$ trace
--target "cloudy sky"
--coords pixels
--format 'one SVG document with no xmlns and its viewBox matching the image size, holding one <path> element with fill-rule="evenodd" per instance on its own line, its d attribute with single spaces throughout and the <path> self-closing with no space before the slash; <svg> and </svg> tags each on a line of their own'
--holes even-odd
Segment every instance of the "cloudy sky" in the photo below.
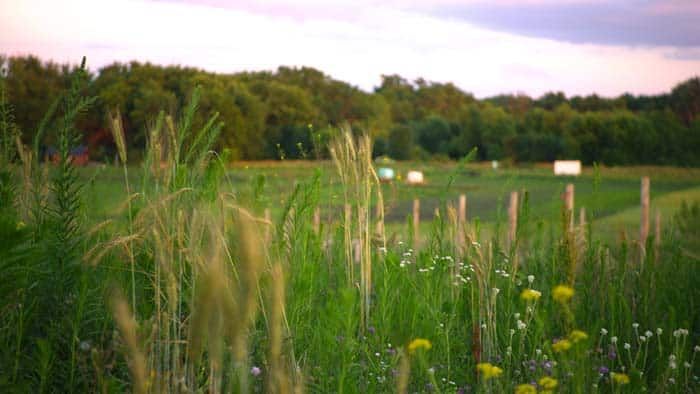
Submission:
<svg viewBox="0 0 700 394">
<path fill-rule="evenodd" d="M 381 74 L 399 74 L 411 80 L 420 77 L 433 81 L 452 82 L 480 98 L 501 93 L 523 92 L 535 96 L 551 90 L 562 90 L 568 95 L 596 93 L 607 96 L 630 92 L 637 94 L 653 94 L 669 90 L 677 82 L 700 73 L 700 0 L 427 0 L 423 1 L 371 0 L 63 0 L 0 0 L 0 53 L 12 55 L 35 54 L 44 59 L 77 63 L 84 54 L 92 70 L 115 61 L 141 60 L 162 64 L 181 64 L 218 72 L 249 70 L 273 70 L 281 65 L 314 67 L 368 91 L 379 83 Z"/>
</svg>

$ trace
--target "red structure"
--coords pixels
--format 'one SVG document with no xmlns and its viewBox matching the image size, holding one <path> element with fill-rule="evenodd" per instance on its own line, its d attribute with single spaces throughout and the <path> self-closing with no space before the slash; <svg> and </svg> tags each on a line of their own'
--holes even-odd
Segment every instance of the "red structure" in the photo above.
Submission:
<svg viewBox="0 0 700 394">
<path fill-rule="evenodd" d="M 70 154 L 70 160 L 73 165 L 80 166 L 84 166 L 88 164 L 89 160 L 89 152 L 88 147 L 84 145 L 80 145 L 71 149 Z M 60 160 L 60 155 L 58 151 L 53 147 L 48 147 L 45 154 L 46 160 L 50 160 L 53 164 L 58 164 Z"/>
</svg>

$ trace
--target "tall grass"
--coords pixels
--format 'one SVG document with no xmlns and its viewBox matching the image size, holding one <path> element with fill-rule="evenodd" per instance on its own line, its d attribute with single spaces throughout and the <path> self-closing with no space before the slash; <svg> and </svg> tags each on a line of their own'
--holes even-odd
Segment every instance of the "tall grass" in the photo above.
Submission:
<svg viewBox="0 0 700 394">
<path fill-rule="evenodd" d="M 698 390 L 699 273 L 693 217 L 697 217 L 697 208 L 686 208 L 664 235 L 657 257 L 649 253 L 641 264 L 634 240 L 613 243 L 596 237 L 594 223 L 572 228 L 569 213 L 564 212 L 561 225 L 547 227 L 530 213 L 527 193 L 521 193 L 516 239 L 506 247 L 501 226 L 484 236 L 478 222 L 460 223 L 446 193 L 428 236 L 413 244 L 409 231 L 384 235 L 382 197 L 371 159 L 371 139 L 343 128 L 329 146 L 342 187 L 342 208 L 327 206 L 332 220 L 316 232 L 312 221 L 326 177 L 319 171 L 299 182 L 286 202 L 270 194 L 262 177 L 255 180 L 253 197 L 247 197 L 225 164 L 227 159 L 210 150 L 221 128 L 215 113 L 202 125 L 192 123 L 200 100 L 197 89 L 180 115 L 158 114 L 151 124 L 142 168 L 126 167 L 125 139 L 117 112 L 110 120 L 123 167 L 125 198 L 122 210 L 99 223 L 79 203 L 88 191 L 66 154 L 76 137 L 75 119 L 92 100 L 81 97 L 82 75 L 76 75 L 74 86 L 53 108 L 39 128 L 56 131 L 62 144 L 60 165 L 53 167 L 39 160 L 39 141 L 31 148 L 16 144 L 9 108 L 0 94 L 2 186 L 0 271 L 7 277 L 0 284 L 0 389 L 5 392 L 347 392 L 545 392 L 555 385 L 560 392 L 693 392 Z M 277 202 L 284 204 L 279 217 L 263 217 L 264 210 Z"/>
<path fill-rule="evenodd" d="M 329 149 L 343 186 L 344 203 L 346 208 L 343 225 L 344 231 L 345 259 L 349 285 L 354 285 L 354 261 L 360 261 L 360 280 L 359 285 L 362 302 L 360 306 L 361 322 L 362 330 L 366 329 L 369 321 L 371 303 L 372 275 L 372 252 L 373 236 L 371 222 L 371 205 L 373 192 L 376 194 L 377 218 L 379 226 L 375 227 L 382 233 L 376 234 L 383 248 L 385 244 L 385 235 L 383 231 L 383 202 L 378 178 L 372 164 L 372 151 L 371 140 L 368 135 L 361 135 L 356 142 L 350 130 L 344 129 L 331 143 Z M 359 247 L 354 247 L 353 240 L 357 242 Z"/>
</svg>

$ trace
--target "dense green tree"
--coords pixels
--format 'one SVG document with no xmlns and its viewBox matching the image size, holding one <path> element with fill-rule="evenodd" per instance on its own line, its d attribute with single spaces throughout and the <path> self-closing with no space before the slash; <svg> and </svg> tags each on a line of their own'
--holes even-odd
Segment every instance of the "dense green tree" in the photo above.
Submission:
<svg viewBox="0 0 700 394">
<path fill-rule="evenodd" d="M 689 125 L 696 119 L 700 118 L 700 78 L 695 77 L 675 86 L 671 92 L 670 97 L 671 106 L 685 124 Z"/>
<path fill-rule="evenodd" d="M 430 154 L 439 154 L 448 155 L 450 144 L 453 136 L 448 122 L 440 116 L 434 115 L 413 124 L 416 140 L 421 147 Z"/>
<path fill-rule="evenodd" d="M 388 137 L 388 146 L 387 150 L 390 157 L 399 160 L 408 160 L 413 158 L 413 149 L 414 145 L 413 136 L 413 131 L 408 125 L 396 125 L 391 130 Z"/>
<path fill-rule="evenodd" d="M 94 159 L 106 159 L 114 149 L 106 121 L 108 112 L 121 113 L 129 149 L 136 154 L 144 148 L 148 127 L 161 110 L 178 117 L 175 109 L 182 108 L 196 86 L 201 86 L 200 110 L 193 120 L 198 127 L 212 114 L 217 113 L 224 126 L 215 145 L 218 149 L 228 149 L 234 159 L 326 157 L 324 143 L 338 126 L 347 124 L 357 133 L 369 133 L 375 140 L 375 154 L 388 154 L 398 159 L 423 158 L 434 156 L 462 157 L 474 147 L 478 148 L 478 160 L 510 158 L 517 161 L 548 161 L 561 158 L 582 160 L 586 163 L 700 165 L 700 78 L 693 78 L 679 84 L 669 93 L 650 96 L 626 94 L 610 98 L 591 95 L 568 98 L 561 92 L 549 92 L 536 99 L 520 94 L 502 95 L 480 100 L 450 83 L 431 82 L 420 78 L 411 82 L 398 75 L 384 75 L 373 92 L 367 92 L 309 67 L 280 67 L 274 71 L 243 72 L 232 74 L 216 74 L 193 68 L 131 62 L 110 64 L 91 76 L 87 94 L 98 98 L 91 110 L 77 121 L 78 128 L 86 133 L 79 143 L 88 142 Z M 0 63 L 7 68 L 6 91 L 24 142 L 30 141 L 43 114 L 66 86 L 74 66 L 43 62 L 35 57 L 5 57 L 0 54 Z M 54 144 L 49 133 L 42 143 L 46 145 Z"/>
<path fill-rule="evenodd" d="M 15 121 L 22 133 L 22 138 L 26 144 L 31 140 L 37 124 L 51 104 L 68 85 L 68 78 L 72 69 L 67 66 L 61 66 L 52 62 L 42 63 L 37 57 L 30 56 L 26 57 L 10 57 L 7 66 L 6 89 L 15 112 Z"/>
<path fill-rule="evenodd" d="M 563 104 L 567 103 L 567 98 L 563 92 L 548 92 L 537 100 L 535 104 L 537 107 L 542 108 L 546 110 L 552 110 Z"/>
</svg>

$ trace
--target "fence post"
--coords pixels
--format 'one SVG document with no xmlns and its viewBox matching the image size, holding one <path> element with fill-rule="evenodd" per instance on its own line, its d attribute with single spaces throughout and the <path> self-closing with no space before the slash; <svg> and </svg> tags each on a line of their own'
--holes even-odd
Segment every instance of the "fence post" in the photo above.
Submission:
<svg viewBox="0 0 700 394">
<path fill-rule="evenodd" d="M 345 204 L 344 207 L 344 218 L 345 226 L 349 226 L 351 224 L 352 216 L 352 208 L 350 204 Z"/>
<path fill-rule="evenodd" d="M 467 203 L 466 196 L 467 195 L 463 194 L 459 196 L 459 209 L 458 213 L 459 213 L 458 219 L 459 217 L 459 223 L 463 225 L 464 224 L 466 223 L 466 215 Z"/>
<path fill-rule="evenodd" d="M 649 210 L 650 204 L 649 200 L 650 196 L 650 183 L 648 175 L 641 178 L 640 202 L 641 204 L 640 233 L 640 243 L 642 248 L 646 247 L 646 241 L 648 237 L 649 233 Z"/>
<path fill-rule="evenodd" d="M 376 233 L 382 237 L 384 237 L 384 218 L 382 213 L 383 211 L 381 204 L 381 199 L 377 203 L 375 207 L 375 216 L 377 221 L 376 226 Z"/>
<path fill-rule="evenodd" d="M 569 230 L 572 230 L 574 222 L 574 205 L 575 189 L 574 184 L 570 183 L 566 185 L 565 194 L 565 206 L 567 217 L 568 222 L 569 220 L 568 226 Z"/>
<path fill-rule="evenodd" d="M 264 212 L 265 226 L 264 237 L 265 245 L 269 245 L 271 240 L 271 231 L 272 227 L 271 212 L 269 208 L 265 208 Z"/>
<path fill-rule="evenodd" d="M 456 244 L 460 251 L 463 251 L 465 246 L 466 228 L 466 216 L 467 202 L 465 193 L 459 196 L 458 206 L 457 227 L 456 237 L 457 235 L 457 240 Z"/>
<path fill-rule="evenodd" d="M 413 202 L 413 243 L 415 248 L 419 242 L 419 236 L 420 214 L 420 199 L 414 199 Z"/>
<path fill-rule="evenodd" d="M 320 228 L 321 216 L 320 207 L 316 206 L 314 210 L 313 223 L 313 228 L 314 232 L 318 235 L 320 232 Z"/>
<path fill-rule="evenodd" d="M 508 244 L 510 248 L 515 244 L 517 229 L 518 203 L 518 191 L 513 191 L 510 195 L 510 202 L 508 211 L 509 217 L 509 221 Z"/>
</svg>

